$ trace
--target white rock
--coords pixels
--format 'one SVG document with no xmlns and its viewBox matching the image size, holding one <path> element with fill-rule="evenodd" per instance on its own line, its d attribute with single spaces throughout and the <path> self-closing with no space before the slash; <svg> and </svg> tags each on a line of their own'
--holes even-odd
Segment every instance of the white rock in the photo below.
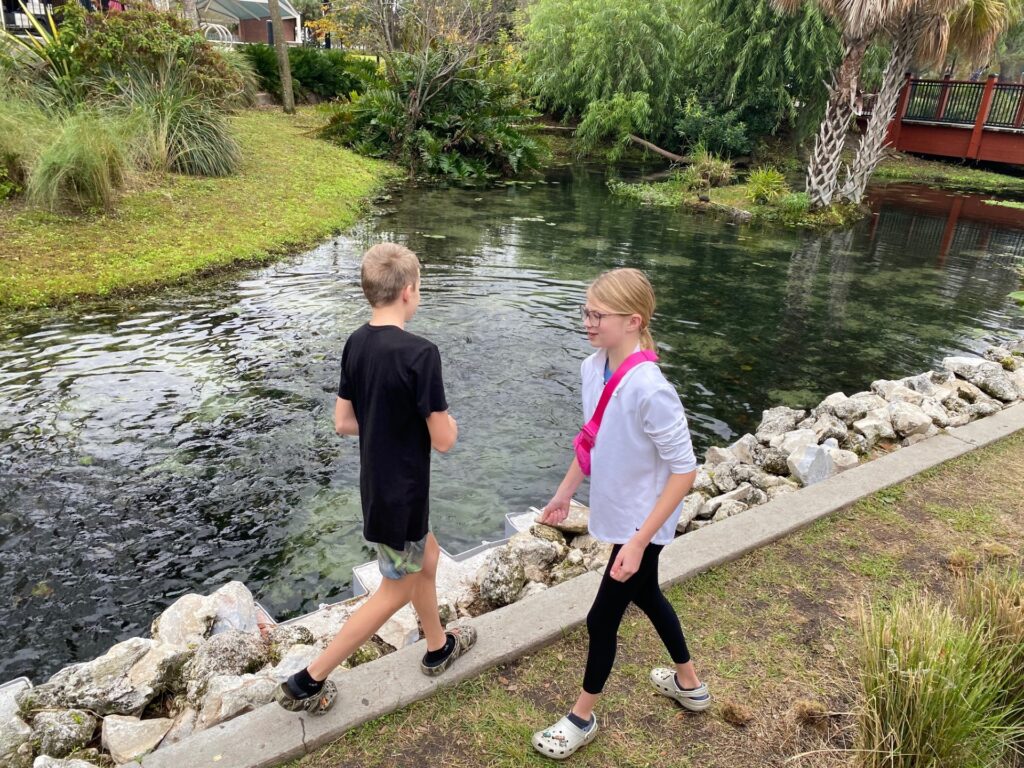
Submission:
<svg viewBox="0 0 1024 768">
<path fill-rule="evenodd" d="M 172 726 L 168 731 L 158 748 L 162 748 L 171 744 L 177 743 L 191 735 L 194 731 L 198 716 L 198 711 L 192 707 L 186 707 L 174 717 Z"/>
<path fill-rule="evenodd" d="M 779 449 L 788 455 L 800 448 L 807 445 L 816 445 L 818 442 L 818 437 L 813 429 L 798 429 L 773 437 L 770 442 L 771 447 Z"/>
<path fill-rule="evenodd" d="M 45 755 L 35 757 L 35 761 L 31 763 L 32 768 L 98 768 L 95 763 L 79 759 L 61 759 Z M 7 764 L 3 765 L 7 768 Z"/>
<path fill-rule="evenodd" d="M 692 490 L 703 494 L 706 496 L 712 496 L 717 495 L 720 491 L 711 476 L 711 475 L 705 466 L 701 466 L 698 470 Z"/>
<path fill-rule="evenodd" d="M 735 468 L 740 464 L 734 459 L 729 459 L 709 468 L 709 472 L 716 486 L 720 492 L 732 491 L 738 484 L 732 473 Z"/>
<path fill-rule="evenodd" d="M 705 456 L 705 466 L 712 467 L 724 461 L 736 460 L 736 458 L 728 448 L 716 447 L 712 447 L 707 449 Z"/>
<path fill-rule="evenodd" d="M 419 627 L 416 615 L 412 607 L 407 605 L 392 615 L 376 633 L 383 641 L 395 648 L 401 648 L 414 642 L 419 639 Z"/>
<path fill-rule="evenodd" d="M 834 475 L 839 471 L 830 453 L 831 450 L 840 450 L 816 445 L 805 445 L 795 450 L 789 455 L 787 462 L 793 477 L 805 486 L 814 484 Z"/>
<path fill-rule="evenodd" d="M 493 607 L 499 607 L 513 603 L 527 581 L 523 564 L 517 555 L 507 546 L 501 546 L 496 548 L 479 569 L 476 579 L 480 597 Z"/>
<path fill-rule="evenodd" d="M 750 498 L 753 487 L 748 483 L 743 483 L 733 490 L 707 500 L 702 507 L 700 513 L 701 519 L 709 518 L 713 516 L 721 505 L 727 501 L 736 501 L 745 502 Z"/>
<path fill-rule="evenodd" d="M 197 646 L 209 636 L 216 618 L 214 607 L 207 597 L 196 594 L 186 594 L 178 599 L 154 621 L 151 630 L 153 638 L 169 645 L 183 647 Z"/>
<path fill-rule="evenodd" d="M 872 446 L 880 440 L 894 440 L 896 436 L 889 414 L 887 406 L 869 411 L 864 417 L 854 422 L 853 427 L 864 436 L 869 446 Z"/>
<path fill-rule="evenodd" d="M 710 519 L 703 520 L 699 519 L 695 519 L 688 525 L 684 533 L 691 533 L 712 524 L 714 521 Z"/>
<path fill-rule="evenodd" d="M 718 507 L 712 520 L 714 522 L 720 521 L 739 513 L 747 510 L 748 506 L 742 502 L 734 500 L 726 500 Z"/>
<path fill-rule="evenodd" d="M 584 533 L 588 531 L 589 509 L 585 506 L 573 500 L 570 505 L 569 513 L 565 520 L 560 523 L 551 525 L 564 533 L 575 534 Z"/>
<path fill-rule="evenodd" d="M 132 638 L 115 645 L 103 655 L 94 660 L 69 666 L 59 671 L 46 683 L 19 694 L 19 702 L 30 701 L 33 708 L 88 709 L 100 715 L 117 714 L 139 714 L 164 686 L 165 680 L 140 674 L 132 675 L 132 669 L 157 644 L 150 639 Z M 170 671 L 168 666 L 153 665 L 150 669 L 165 673 Z"/>
<path fill-rule="evenodd" d="M 981 358 L 957 357 L 948 357 L 943 360 L 943 367 L 973 384 L 987 394 L 1004 402 L 1013 402 L 1019 397 L 1016 385 L 1007 372 L 1001 365 Z"/>
<path fill-rule="evenodd" d="M 935 426 L 944 428 L 950 425 L 950 416 L 947 411 L 937 399 L 930 397 L 924 397 L 919 406 L 924 413 L 930 418 Z"/>
<path fill-rule="evenodd" d="M 867 392 L 862 392 L 855 394 L 833 407 L 833 411 L 837 417 L 843 420 L 848 426 L 852 426 L 857 421 L 866 417 L 870 411 L 885 407 L 887 403 L 884 399 L 873 393 Z"/>
<path fill-rule="evenodd" d="M 780 406 L 763 411 L 762 420 L 756 431 L 755 436 L 759 442 L 767 444 L 772 437 L 794 430 L 797 424 L 807 416 L 806 411 Z"/>
<path fill-rule="evenodd" d="M 788 481 L 784 484 L 767 489 L 769 500 L 773 500 L 779 496 L 799 490 L 799 486 L 795 483 Z"/>
<path fill-rule="evenodd" d="M 538 538 L 526 533 L 519 533 L 512 537 L 505 546 L 510 548 L 512 556 L 517 557 L 523 565 L 524 575 L 527 581 L 547 581 L 553 565 L 564 557 L 568 551 L 567 547 L 548 540 Z"/>
<path fill-rule="evenodd" d="M 297 644 L 290 647 L 275 666 L 268 672 L 271 677 L 279 681 L 284 681 L 290 676 L 306 668 L 316 659 L 320 652 L 319 648 L 313 645 Z"/>
<path fill-rule="evenodd" d="M 252 633 L 259 632 L 257 611 L 254 599 L 250 591 L 242 582 L 232 581 L 219 588 L 209 596 L 215 615 L 212 631 L 214 635 L 231 630 Z"/>
<path fill-rule="evenodd" d="M 837 472 L 842 472 L 859 464 L 859 457 L 855 452 L 834 447 L 826 447 L 826 450 L 836 466 Z"/>
<path fill-rule="evenodd" d="M 676 528 L 677 532 L 683 532 L 689 523 L 699 515 L 706 501 L 706 497 L 699 493 L 690 493 L 684 499 L 682 505 L 682 510 Z"/>
<path fill-rule="evenodd" d="M 842 392 L 837 392 L 830 395 L 823 400 L 815 410 L 816 415 L 829 414 L 835 415 L 835 407 L 845 402 L 849 398 Z"/>
<path fill-rule="evenodd" d="M 950 371 L 929 371 L 924 373 L 899 379 L 899 383 L 927 397 L 934 397 L 940 399 L 952 390 L 955 377 Z"/>
<path fill-rule="evenodd" d="M 542 582 L 531 581 L 524 585 L 516 599 L 517 602 L 533 595 L 538 594 L 548 589 L 548 585 Z"/>
<path fill-rule="evenodd" d="M 116 763 L 126 763 L 136 760 L 154 749 L 163 738 L 173 724 L 173 720 L 169 718 L 161 718 L 142 720 L 131 716 L 109 715 L 104 718 L 102 728 L 102 745 L 110 754 Z"/>
<path fill-rule="evenodd" d="M 848 433 L 848 429 L 844 421 L 843 421 L 833 414 L 829 413 L 822 413 L 815 421 L 812 428 L 819 443 L 830 438 L 841 440 L 845 439 Z"/>
<path fill-rule="evenodd" d="M 32 729 L 17 716 L 11 716 L 0 720 L 0 765 L 13 768 L 22 768 L 31 765 L 32 759 L 32 751 L 31 747 Z"/>
<path fill-rule="evenodd" d="M 892 427 L 900 437 L 906 437 L 915 434 L 922 434 L 926 432 L 933 426 L 931 417 L 919 407 L 908 402 L 892 402 L 888 407 L 889 415 Z"/>
<path fill-rule="evenodd" d="M 757 439 L 754 435 L 748 433 L 744 435 L 736 441 L 730 447 L 730 452 L 739 462 L 747 464 L 755 464 L 757 456 L 760 450 L 760 445 Z"/>
<path fill-rule="evenodd" d="M 247 674 L 239 676 L 217 676 L 210 680 L 196 723 L 196 730 L 202 730 L 257 708 L 273 700 L 278 681 L 269 676 L 260 674 Z"/>
<path fill-rule="evenodd" d="M 881 380 L 872 383 L 872 390 L 884 398 L 887 402 L 907 402 L 919 406 L 925 395 L 907 387 L 900 382 Z"/>
<path fill-rule="evenodd" d="M 217 676 L 238 675 L 253 671 L 262 667 L 269 659 L 270 646 L 257 634 L 230 630 L 213 636 L 199 648 L 183 668 L 182 676 L 186 682 L 186 688 L 189 702 L 196 706 L 202 701 L 209 681 Z"/>
</svg>

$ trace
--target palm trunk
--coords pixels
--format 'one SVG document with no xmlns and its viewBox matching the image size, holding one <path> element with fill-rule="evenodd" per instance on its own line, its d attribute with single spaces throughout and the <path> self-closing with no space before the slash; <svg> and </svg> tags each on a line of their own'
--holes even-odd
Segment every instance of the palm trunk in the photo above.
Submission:
<svg viewBox="0 0 1024 768">
<path fill-rule="evenodd" d="M 813 208 L 822 208 L 830 205 L 838 187 L 841 156 L 853 111 L 853 106 L 860 75 L 861 66 L 869 43 L 865 38 L 846 42 L 843 59 L 835 74 L 833 82 L 829 89 L 829 97 L 824 117 L 821 124 L 807 170 L 806 188 Z"/>
<path fill-rule="evenodd" d="M 282 101 L 285 114 L 294 114 L 295 108 L 293 86 L 286 42 L 280 9 L 279 0 L 268 0 L 268 6 L 270 14 L 274 40 L 274 44 L 278 62 L 282 91 Z"/>
<path fill-rule="evenodd" d="M 851 203 L 859 204 L 862 200 L 870 177 L 883 157 L 888 128 L 895 115 L 901 90 L 924 26 L 919 16 L 908 14 L 901 23 L 899 31 L 895 39 L 873 110 L 861 139 L 852 165 L 847 170 L 846 178 L 841 191 L 842 198 Z"/>
<path fill-rule="evenodd" d="M 197 4 L 197 0 L 181 0 L 182 11 L 185 19 L 192 25 L 194 29 L 199 30 L 201 27 Z"/>
</svg>

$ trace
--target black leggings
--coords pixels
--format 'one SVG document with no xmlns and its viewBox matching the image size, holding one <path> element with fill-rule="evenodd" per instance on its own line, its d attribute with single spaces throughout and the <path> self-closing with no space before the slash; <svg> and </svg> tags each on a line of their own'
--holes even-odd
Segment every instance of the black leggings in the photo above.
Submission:
<svg viewBox="0 0 1024 768">
<path fill-rule="evenodd" d="M 624 614 L 630 602 L 636 604 L 649 618 L 676 664 L 683 664 L 691 659 L 677 614 L 660 589 L 658 574 L 658 559 L 663 546 L 651 544 L 645 549 L 638 572 L 624 582 L 615 581 L 610 574 L 611 567 L 619 553 L 621 545 L 614 546 L 595 600 L 586 618 L 590 641 L 583 685 L 584 691 L 594 695 L 601 693 L 613 666 L 617 645 L 617 633 Z"/>
</svg>

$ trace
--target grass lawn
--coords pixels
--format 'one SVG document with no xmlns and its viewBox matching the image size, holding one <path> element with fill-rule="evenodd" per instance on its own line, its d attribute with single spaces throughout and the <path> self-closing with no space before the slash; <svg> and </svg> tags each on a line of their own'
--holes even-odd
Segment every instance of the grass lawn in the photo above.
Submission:
<svg viewBox="0 0 1024 768">
<path fill-rule="evenodd" d="M 599 710 L 603 732 L 570 762 L 576 766 L 748 768 L 852 765 L 858 690 L 858 609 L 865 598 L 887 599 L 904 590 L 947 591 L 958 573 L 992 559 L 1019 564 L 1024 538 L 1024 434 L 1018 434 L 871 497 L 799 533 L 675 587 L 667 592 L 683 621 L 698 668 L 718 700 L 704 716 L 686 713 L 648 688 L 649 667 L 669 662 L 656 634 L 640 612 L 631 607 L 620 635 L 619 658 Z M 585 659 L 586 635 L 581 629 L 557 644 L 352 731 L 335 743 L 291 764 L 292 768 L 356 768 L 437 765 L 459 767 L 552 765 L 531 750 L 530 733 L 562 716 L 575 698 Z"/>
<path fill-rule="evenodd" d="M 147 289 L 239 263 L 255 263 L 313 243 L 355 223 L 368 197 L 398 170 L 389 164 L 367 159 L 313 137 L 319 119 L 311 109 L 290 118 L 277 110 L 243 112 L 231 118 L 244 152 L 240 173 L 223 179 L 154 174 L 137 179 L 111 212 L 77 216 L 64 216 L 27 209 L 19 203 L 0 203 L 0 310 L 66 303 L 76 298 Z"/>
</svg>

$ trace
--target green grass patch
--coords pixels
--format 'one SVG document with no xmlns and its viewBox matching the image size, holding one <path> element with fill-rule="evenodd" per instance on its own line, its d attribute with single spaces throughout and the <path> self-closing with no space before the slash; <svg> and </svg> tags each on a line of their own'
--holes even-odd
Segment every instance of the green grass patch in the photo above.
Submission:
<svg viewBox="0 0 1024 768">
<path fill-rule="evenodd" d="M 135 180 L 131 189 L 116 202 L 111 212 L 68 216 L 42 212 L 11 201 L 0 203 L 0 309 L 8 310 L 65 303 L 80 298 L 146 290 L 238 264 L 258 263 L 312 244 L 352 225 L 364 209 L 366 200 L 388 180 L 400 173 L 393 165 L 361 157 L 313 136 L 320 119 L 310 110 L 290 118 L 279 112 L 252 110 L 230 118 L 243 157 L 237 174 L 222 178 L 200 178 L 156 173 Z"/>
<path fill-rule="evenodd" d="M 874 181 L 916 182 L 953 190 L 988 193 L 1003 195 L 1024 195 L 1024 177 L 1016 176 L 971 168 L 951 163 L 924 160 L 907 156 L 902 156 L 895 159 L 886 160 L 878 166 L 873 176 Z"/>
<path fill-rule="evenodd" d="M 1024 202 L 1005 200 L 985 200 L 984 203 L 990 205 L 1024 210 Z"/>
</svg>

